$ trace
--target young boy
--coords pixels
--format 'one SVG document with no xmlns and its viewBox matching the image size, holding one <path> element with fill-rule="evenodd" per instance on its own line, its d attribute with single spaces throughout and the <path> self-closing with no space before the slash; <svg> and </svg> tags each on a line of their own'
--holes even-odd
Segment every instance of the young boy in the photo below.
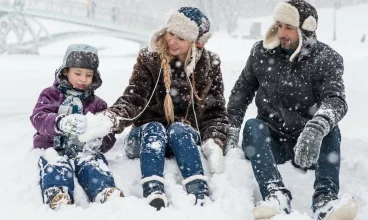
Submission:
<svg viewBox="0 0 368 220">
<path fill-rule="evenodd" d="M 34 136 L 34 147 L 48 149 L 39 161 L 40 173 L 40 185 L 44 203 L 49 205 L 51 209 L 57 209 L 62 205 L 74 203 L 73 194 L 74 190 L 73 169 L 78 180 L 91 202 L 104 202 L 113 195 L 123 197 L 123 193 L 116 187 L 111 172 L 108 168 L 108 164 L 103 154 L 112 148 L 116 140 L 114 134 L 110 133 L 103 138 L 98 138 L 90 142 L 85 143 L 78 141 L 78 135 L 84 133 L 86 126 L 86 112 L 94 113 L 99 112 L 107 108 L 106 102 L 94 95 L 94 91 L 103 84 L 98 69 L 99 61 L 97 49 L 91 46 L 83 44 L 69 45 L 64 57 L 62 66 L 56 71 L 54 85 L 43 90 L 39 97 L 30 120 L 37 132 Z"/>
</svg>

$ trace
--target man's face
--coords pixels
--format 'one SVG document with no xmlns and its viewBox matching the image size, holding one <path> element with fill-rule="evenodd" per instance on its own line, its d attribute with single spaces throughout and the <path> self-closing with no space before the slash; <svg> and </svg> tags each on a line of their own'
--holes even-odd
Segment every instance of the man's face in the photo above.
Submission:
<svg viewBox="0 0 368 220">
<path fill-rule="evenodd" d="M 296 50 L 299 44 L 298 28 L 281 22 L 277 22 L 278 30 L 278 36 L 280 40 L 282 48 L 290 50 Z"/>
</svg>

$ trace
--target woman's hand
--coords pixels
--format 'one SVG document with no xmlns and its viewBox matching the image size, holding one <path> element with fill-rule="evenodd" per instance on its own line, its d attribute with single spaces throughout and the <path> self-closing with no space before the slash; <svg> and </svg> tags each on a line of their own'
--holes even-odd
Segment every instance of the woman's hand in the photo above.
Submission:
<svg viewBox="0 0 368 220">
<path fill-rule="evenodd" d="M 209 165 L 211 173 L 222 173 L 224 170 L 224 160 L 223 151 L 219 145 L 215 143 L 216 142 L 212 139 L 208 139 L 204 144 L 203 143 L 202 150 L 209 163 Z"/>
<path fill-rule="evenodd" d="M 89 112 L 84 116 L 86 116 L 87 126 L 84 133 L 78 136 L 79 141 L 84 142 L 89 142 L 96 139 L 97 138 L 102 138 L 111 132 L 113 125 L 113 124 L 109 117 L 100 112 L 100 113 L 95 114 L 95 115 Z"/>
</svg>

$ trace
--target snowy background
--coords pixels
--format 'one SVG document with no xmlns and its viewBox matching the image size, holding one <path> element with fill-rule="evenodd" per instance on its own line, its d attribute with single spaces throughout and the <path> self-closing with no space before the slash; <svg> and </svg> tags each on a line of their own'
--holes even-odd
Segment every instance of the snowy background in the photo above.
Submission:
<svg viewBox="0 0 368 220">
<path fill-rule="evenodd" d="M 90 204 L 82 189 L 76 181 L 75 199 L 77 204 L 60 209 L 56 212 L 43 205 L 40 192 L 37 160 L 44 152 L 40 150 L 34 150 L 32 146 L 32 137 L 35 131 L 30 122 L 29 117 L 42 89 L 52 85 L 55 69 L 61 64 L 63 54 L 70 43 L 86 43 L 100 48 L 100 70 L 103 81 L 102 87 L 97 90 L 97 95 L 105 99 L 110 106 L 119 96 L 127 85 L 139 48 L 138 44 L 114 38 L 94 37 L 75 37 L 51 44 L 40 49 L 40 55 L 16 55 L 4 54 L 0 55 L 0 138 L 0 219 L 112 219 L 235 219 L 253 219 L 252 215 L 253 205 L 261 198 L 249 162 L 245 160 L 242 151 L 235 149 L 230 151 L 226 157 L 226 165 L 224 174 L 210 175 L 206 161 L 204 164 L 209 181 L 213 202 L 203 207 L 191 206 L 192 197 L 187 195 L 181 183 L 182 178 L 174 160 L 166 159 L 165 170 L 166 191 L 170 206 L 158 212 L 146 204 L 142 196 L 142 190 L 139 182 L 141 177 L 139 160 L 130 160 L 125 156 L 123 143 L 129 128 L 120 135 L 114 148 L 106 154 L 118 187 L 123 190 L 126 197 L 122 199 L 117 198 L 104 204 Z M 349 108 L 347 115 L 340 123 L 342 135 L 342 157 L 340 181 L 340 197 L 346 193 L 356 196 L 360 204 L 360 209 L 356 220 L 366 220 L 368 213 L 368 141 L 367 131 L 368 87 L 368 43 L 360 41 L 363 35 L 368 33 L 368 3 L 355 6 L 343 7 L 337 11 L 337 41 L 332 41 L 333 27 L 333 10 L 328 8 L 319 10 L 318 38 L 329 45 L 343 55 L 345 67 L 344 77 Z M 243 39 L 241 35 L 247 31 L 240 26 L 237 39 L 224 32 L 216 32 L 205 47 L 221 55 L 223 76 L 225 83 L 225 96 L 228 98 L 232 88 L 246 62 L 250 49 L 256 41 Z M 289 163 L 279 166 L 285 183 L 295 197 L 292 203 L 294 210 L 289 216 L 276 216 L 272 220 L 310 220 L 311 212 L 310 208 L 313 191 L 314 172 L 303 173 Z M 43 24 L 51 30 L 70 29 L 83 29 L 84 27 L 44 20 Z M 262 34 L 271 22 L 271 16 L 253 19 L 262 23 Z M 246 114 L 246 118 L 256 117 L 256 109 L 252 104 Z"/>
</svg>

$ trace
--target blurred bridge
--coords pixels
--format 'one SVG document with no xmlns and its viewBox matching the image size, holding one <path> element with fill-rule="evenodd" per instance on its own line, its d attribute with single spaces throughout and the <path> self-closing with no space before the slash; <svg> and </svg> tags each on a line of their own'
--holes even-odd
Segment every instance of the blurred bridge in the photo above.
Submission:
<svg viewBox="0 0 368 220">
<path fill-rule="evenodd" d="M 27 6 L 24 0 L 15 0 L 12 2 L 9 0 L 0 0 L 0 54 L 6 52 L 14 52 L 37 53 L 39 47 L 43 46 L 56 41 L 71 37 L 80 36 L 102 35 L 115 37 L 136 42 L 142 45 L 146 45 L 153 30 L 155 20 L 149 17 L 135 16 L 132 11 L 127 9 L 124 11 L 115 7 L 116 6 L 94 8 L 90 5 L 82 3 L 77 0 L 66 0 L 62 1 L 50 0 L 40 2 L 35 0 L 33 1 L 29 0 Z M 45 19 L 79 25 L 87 28 L 88 30 L 69 31 L 61 27 L 61 32 L 55 33 L 51 33 L 46 26 L 42 24 L 41 19 Z M 93 0 L 89 0 L 89 4 L 93 3 Z"/>
</svg>

